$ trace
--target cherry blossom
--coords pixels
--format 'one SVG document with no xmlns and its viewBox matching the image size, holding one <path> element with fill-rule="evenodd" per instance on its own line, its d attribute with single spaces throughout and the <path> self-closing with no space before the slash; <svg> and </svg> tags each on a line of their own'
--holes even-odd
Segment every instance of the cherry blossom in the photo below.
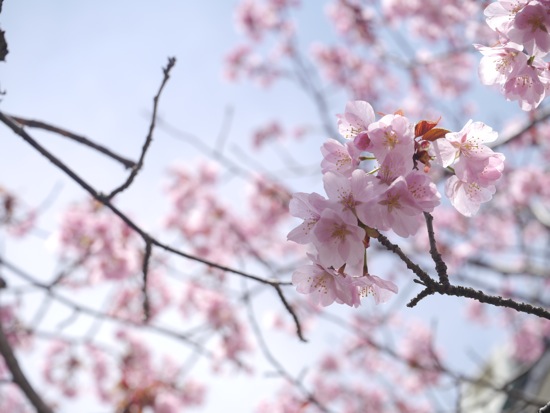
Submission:
<svg viewBox="0 0 550 413">
<path fill-rule="evenodd" d="M 487 19 L 487 24 L 494 30 L 504 33 L 508 32 L 513 23 L 517 13 L 523 9 L 529 2 L 529 0 L 500 0 L 491 3 L 485 8 L 484 14 Z"/>
<path fill-rule="evenodd" d="M 526 54 L 522 52 L 524 47 L 512 42 L 508 42 L 504 45 L 500 45 L 491 47 L 487 47 L 480 45 L 474 45 L 483 55 L 479 65 L 479 74 L 481 82 L 486 85 L 504 85 L 508 80 L 513 78 L 524 69 L 527 64 L 528 58 Z"/>
<path fill-rule="evenodd" d="M 304 222 L 294 229 L 288 234 L 287 239 L 302 244 L 306 244 L 313 241 L 313 233 L 312 231 L 321 217 L 321 213 L 327 207 L 327 200 L 317 193 L 305 194 L 307 193 L 294 193 L 289 205 L 290 214 L 296 217 L 304 219 Z"/>
<path fill-rule="evenodd" d="M 548 32 L 550 25 L 550 14 L 548 14 L 548 6 L 544 1 L 500 1 L 489 4 L 485 10 L 488 25 L 499 34 L 499 42 L 489 47 L 474 45 L 484 55 L 479 66 L 480 80 L 486 85 L 498 84 L 504 96 L 509 100 L 517 100 L 524 111 L 531 111 L 537 108 L 545 97 L 550 79 L 548 72 L 548 64 L 543 60 L 550 50 L 550 36 Z"/>
<path fill-rule="evenodd" d="M 512 100 L 518 100 L 522 109 L 528 111 L 535 109 L 542 101 L 546 95 L 546 91 L 548 83 L 547 76 L 547 68 L 543 66 L 537 68 L 533 66 L 525 66 L 517 75 L 507 80 L 503 87 L 503 92 L 507 99 Z"/>
<path fill-rule="evenodd" d="M 345 272 L 326 267 L 320 264 L 319 257 L 309 256 L 313 263 L 301 267 L 294 272 L 292 281 L 299 293 L 308 294 L 314 303 L 326 306 L 336 302 L 355 307 L 359 307 L 361 296 L 373 295 L 377 304 L 389 300 L 390 292 L 397 293 L 397 286 L 391 282 L 383 280 L 378 277 L 366 274 L 361 276 L 352 276 Z"/>
<path fill-rule="evenodd" d="M 340 212 L 327 208 L 321 214 L 320 218 L 313 231 L 314 235 L 313 243 L 319 252 L 319 258 L 322 265 L 329 267 L 339 268 L 346 264 L 346 270 L 355 275 L 361 275 L 363 267 L 364 255 L 365 248 L 363 242 L 365 235 L 365 230 L 358 226 L 357 219 L 351 212 Z"/>
<path fill-rule="evenodd" d="M 360 162 L 359 157 L 362 151 L 357 148 L 353 142 L 346 142 L 344 145 L 337 141 L 332 139 L 330 139 L 325 142 L 321 148 L 321 151 L 323 155 L 323 160 L 321 164 L 322 172 L 325 173 L 328 171 L 335 171 L 350 176 L 351 174 L 357 167 Z"/>
<path fill-rule="evenodd" d="M 529 54 L 545 54 L 550 52 L 550 20 L 547 7 L 537 3 L 532 3 L 525 5 L 514 17 L 513 24 L 506 33 L 510 40 L 524 46 Z"/>
<path fill-rule="evenodd" d="M 368 226 L 382 230 L 392 230 L 397 234 L 403 237 L 407 237 L 416 233 L 422 222 L 421 215 L 422 211 L 410 192 L 406 181 L 404 177 L 400 176 L 392 182 L 386 190 L 369 202 L 365 202 L 358 207 L 357 211 L 359 219 Z"/>
<path fill-rule="evenodd" d="M 344 115 L 337 115 L 339 132 L 344 138 L 349 139 L 355 138 L 362 133 L 367 131 L 367 129 L 374 120 L 374 111 L 372 107 L 368 102 L 362 101 L 351 101 L 347 103 Z"/>
<path fill-rule="evenodd" d="M 357 307 L 360 303 L 360 294 L 359 285 L 354 282 L 354 278 L 344 273 L 341 273 L 333 269 L 327 268 L 318 262 L 319 258 L 310 257 L 314 263 L 300 267 L 293 273 L 292 282 L 296 287 L 298 292 L 304 294 L 309 294 L 313 303 L 324 306 L 328 306 L 334 302 L 338 302 Z"/>
<path fill-rule="evenodd" d="M 484 160 L 494 153 L 485 143 L 494 142 L 499 135 L 489 127 L 481 122 L 474 122 L 470 119 L 465 125 L 460 132 L 448 133 L 445 135 L 445 139 L 439 139 L 435 141 L 433 145 L 436 159 L 443 167 L 447 167 L 451 165 L 458 159 L 464 159 L 468 162 L 476 162 Z"/>
<path fill-rule="evenodd" d="M 403 154 L 404 159 L 411 159 L 414 151 L 413 140 L 413 126 L 406 117 L 399 115 L 386 115 L 378 121 L 370 124 L 368 129 L 368 133 L 371 144 L 367 149 L 374 154 L 379 162 L 383 162 L 386 155 L 391 152 L 399 152 Z"/>
<path fill-rule="evenodd" d="M 446 196 L 450 199 L 453 206 L 461 213 L 466 216 L 471 217 L 477 213 L 481 204 L 490 201 L 496 190 L 494 185 L 482 186 L 477 181 L 469 181 L 471 182 L 462 181 L 456 176 L 451 176 L 446 183 Z"/>
</svg>

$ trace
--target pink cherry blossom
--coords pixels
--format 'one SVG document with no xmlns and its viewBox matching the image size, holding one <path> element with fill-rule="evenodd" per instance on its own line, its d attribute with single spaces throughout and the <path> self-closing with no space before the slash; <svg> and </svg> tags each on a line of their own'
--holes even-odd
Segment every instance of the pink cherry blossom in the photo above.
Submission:
<svg viewBox="0 0 550 413">
<path fill-rule="evenodd" d="M 261 40 L 267 31 L 277 28 L 280 24 L 280 20 L 276 9 L 265 3 L 258 2 L 253 0 L 243 0 L 238 6 L 236 12 L 236 16 L 237 25 L 251 38 L 257 41 Z"/>
<path fill-rule="evenodd" d="M 323 180 L 325 189 L 330 201 L 339 206 L 333 209 L 341 208 L 341 212 L 349 211 L 355 213 L 355 209 L 358 203 L 360 203 L 359 199 L 365 199 L 369 197 L 372 192 L 372 187 L 377 184 L 376 178 L 360 169 L 356 169 L 349 178 L 343 175 L 333 172 L 328 172 L 323 175 Z"/>
<path fill-rule="evenodd" d="M 366 131 L 370 124 L 374 121 L 375 117 L 373 108 L 368 102 L 362 101 L 351 101 L 347 103 L 344 115 L 337 115 L 338 119 L 338 129 L 340 134 L 347 139 L 352 139 Z"/>
<path fill-rule="evenodd" d="M 545 347 L 545 340 L 550 330 L 550 324 L 548 320 L 540 319 L 528 319 L 523 322 L 515 333 L 513 339 L 513 357 L 518 361 L 524 363 L 532 363 L 543 354 Z"/>
<path fill-rule="evenodd" d="M 436 161 L 444 167 L 450 166 L 460 157 L 465 157 L 469 161 L 483 160 L 494 153 L 488 146 L 483 144 L 497 140 L 498 134 L 493 129 L 481 122 L 473 122 L 469 120 L 460 132 L 447 133 L 444 139 L 439 139 L 433 142 L 433 147 Z"/>
<path fill-rule="evenodd" d="M 494 30 L 503 33 L 508 32 L 518 12 L 522 10 L 529 2 L 529 0 L 500 0 L 492 3 L 487 6 L 484 12 L 488 25 Z"/>
<path fill-rule="evenodd" d="M 365 275 L 363 280 L 364 284 L 360 289 L 361 295 L 364 296 L 373 295 L 376 304 L 387 302 L 391 296 L 391 293 L 397 294 L 398 288 L 394 283 L 388 280 L 384 280 L 377 276 L 373 275 Z"/>
<path fill-rule="evenodd" d="M 383 192 L 373 199 L 366 200 L 357 207 L 357 216 L 363 223 L 373 228 L 381 230 L 392 230 L 397 234 L 403 237 L 407 237 L 416 233 L 421 224 L 420 214 L 422 210 L 410 192 L 406 181 L 404 177 L 400 176 Z"/>
<path fill-rule="evenodd" d="M 550 191 L 547 189 L 550 188 L 550 176 L 538 167 L 531 166 L 512 171 L 509 177 L 509 194 L 514 203 L 521 207 L 525 207 L 533 197 L 540 196 L 549 200 Z"/>
<path fill-rule="evenodd" d="M 256 149 L 260 149 L 266 142 L 275 140 L 281 138 L 283 134 L 283 130 L 280 124 L 276 121 L 273 121 L 256 130 L 253 135 L 253 145 Z"/>
<path fill-rule="evenodd" d="M 529 111 L 535 109 L 541 103 L 545 96 L 548 83 L 548 70 L 545 64 L 540 63 L 537 67 L 530 65 L 526 66 L 513 77 L 509 78 L 503 86 L 503 93 L 508 100 L 518 100 L 522 110 Z"/>
<path fill-rule="evenodd" d="M 102 208 L 91 200 L 84 204 L 72 206 L 64 215 L 59 236 L 59 243 L 64 257 L 83 260 L 83 266 L 87 271 L 87 278 L 93 282 L 108 280 L 120 280 L 140 272 L 141 260 L 137 249 L 131 247 L 136 245 L 139 241 L 135 233 L 129 227 L 106 210 Z M 67 279 L 66 282 L 76 285 L 75 281 Z"/>
<path fill-rule="evenodd" d="M 499 45 L 491 47 L 487 47 L 480 45 L 474 45 L 483 55 L 479 65 L 478 71 L 481 82 L 486 85 L 504 85 L 509 79 L 514 77 L 523 70 L 527 64 L 528 58 L 526 54 L 522 52 L 523 48 L 521 45 L 511 42 L 509 42 L 504 45 Z"/>
<path fill-rule="evenodd" d="M 314 236 L 313 243 L 318 250 L 320 263 L 326 268 L 330 267 L 339 268 L 345 264 L 347 272 L 353 275 L 362 275 L 365 247 L 363 243 L 365 236 L 365 230 L 358 226 L 357 219 L 351 212 L 339 212 L 328 208 L 322 211 L 319 221 L 313 230 Z"/>
<path fill-rule="evenodd" d="M 456 175 L 449 178 L 446 184 L 446 194 L 455 208 L 462 214 L 468 217 L 475 215 L 479 209 L 481 203 L 485 203 L 491 199 L 496 190 L 494 185 L 482 186 L 477 182 L 474 181 L 470 182 L 461 181 Z"/>
<path fill-rule="evenodd" d="M 438 364 L 439 356 L 437 350 L 434 346 L 434 338 L 430 329 L 422 324 L 416 323 L 410 327 L 402 343 L 402 353 L 405 358 L 411 364 L 424 367 L 418 370 L 418 374 L 407 378 L 407 387 L 414 392 L 422 391 L 427 384 L 435 385 L 441 378 L 440 364 Z"/>
<path fill-rule="evenodd" d="M 312 48 L 312 53 L 324 76 L 333 83 L 349 91 L 352 96 L 359 97 L 373 101 L 379 98 L 381 93 L 387 93 L 396 84 L 396 80 L 391 72 L 383 70 L 382 65 L 376 64 L 351 50 L 343 46 L 328 46 L 321 44 L 314 44 Z M 378 80 L 374 83 L 372 79 Z"/>
<path fill-rule="evenodd" d="M 358 287 L 350 276 L 327 267 L 323 266 L 319 261 L 319 257 L 314 257 L 310 255 L 313 263 L 301 267 L 294 272 L 292 278 L 292 283 L 296 286 L 299 293 L 308 294 L 313 302 L 322 306 L 327 306 L 336 301 L 345 304 L 356 307 L 360 305 L 360 292 Z"/>
<path fill-rule="evenodd" d="M 466 157 L 460 158 L 454 167 L 456 175 L 460 180 L 467 182 L 476 182 L 482 186 L 486 186 L 494 184 L 502 175 L 504 167 L 504 162 L 505 158 L 503 154 L 499 153 L 492 153 L 487 158 L 474 161 Z"/>
<path fill-rule="evenodd" d="M 409 191 L 416 203 L 419 209 L 426 212 L 432 212 L 434 208 L 440 204 L 441 195 L 439 193 L 436 186 L 428 175 L 422 172 L 414 171 L 406 175 L 405 178 Z"/>
<path fill-rule="evenodd" d="M 338 32 L 353 42 L 357 41 L 368 44 L 373 42 L 375 38 L 372 25 L 375 15 L 374 10 L 355 0 L 340 0 L 337 2 L 328 5 L 327 12 Z"/>
<path fill-rule="evenodd" d="M 178 398 L 174 395 L 166 392 L 162 392 L 155 397 L 154 406 L 154 413 L 178 413 L 181 407 L 181 403 Z"/>
<path fill-rule="evenodd" d="M 292 279 L 293 284 L 297 287 L 298 292 L 304 294 L 309 294 L 313 302 L 323 306 L 327 306 L 335 302 L 355 307 L 360 306 L 360 298 L 370 295 L 374 297 L 376 304 L 387 301 L 392 293 L 397 293 L 397 286 L 390 281 L 384 280 L 376 276 L 367 274 L 360 276 L 352 276 L 344 271 L 338 271 L 332 268 L 328 268 L 322 265 L 319 258 L 308 254 L 313 263 L 301 267 L 294 272 Z"/>
<path fill-rule="evenodd" d="M 386 155 L 392 151 L 400 152 L 405 159 L 409 157 L 412 159 L 414 148 L 413 141 L 414 137 L 413 130 L 413 126 L 407 118 L 400 115 L 386 115 L 378 121 L 371 124 L 368 129 L 368 133 L 371 144 L 368 150 L 375 155 L 379 162 L 383 162 Z"/>
<path fill-rule="evenodd" d="M 412 156 L 409 156 L 402 151 L 390 151 L 381 164 L 377 176 L 380 180 L 382 182 L 389 185 L 400 176 L 404 176 L 413 170 L 413 160 Z"/>
<path fill-rule="evenodd" d="M 323 197 L 316 193 L 306 194 L 308 193 L 294 193 L 289 205 L 289 210 L 291 215 L 300 218 L 304 219 L 304 222 L 294 229 L 288 234 L 287 239 L 302 244 L 306 244 L 313 241 L 313 235 L 312 231 L 319 220 L 322 212 L 328 206 L 328 201 Z"/>
<path fill-rule="evenodd" d="M 330 139 L 325 142 L 321 148 L 323 159 L 321 163 L 322 173 L 325 173 L 329 171 L 335 171 L 350 177 L 351 174 L 358 166 L 360 162 L 359 158 L 362 151 L 355 147 L 354 142 L 347 142 L 343 144 L 333 139 Z"/>
<path fill-rule="evenodd" d="M 518 12 L 515 16 L 511 27 L 506 34 L 512 41 L 523 45 L 529 54 L 545 54 L 550 52 L 550 15 L 547 8 L 540 4 L 534 3 L 529 3 Z"/>
</svg>

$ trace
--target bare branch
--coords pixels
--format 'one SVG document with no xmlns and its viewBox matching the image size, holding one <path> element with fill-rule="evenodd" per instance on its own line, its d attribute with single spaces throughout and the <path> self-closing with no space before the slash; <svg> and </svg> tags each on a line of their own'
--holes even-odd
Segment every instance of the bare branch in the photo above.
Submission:
<svg viewBox="0 0 550 413">
<path fill-rule="evenodd" d="M 437 249 L 434 232 L 433 225 L 433 216 L 425 211 L 424 215 L 426 222 L 430 245 L 430 251 L 429 251 L 436 266 L 436 271 L 439 277 L 440 282 L 444 285 L 449 285 L 449 281 L 447 271 L 447 266 L 443 260 L 440 253 Z"/>
<path fill-rule="evenodd" d="M 0 319 L 0 352 L 12 376 L 12 381 L 18 385 L 29 401 L 35 408 L 38 413 L 53 413 L 53 411 L 42 399 L 34 389 L 21 369 L 10 344 L 5 334 Z"/>
<path fill-rule="evenodd" d="M 159 98 L 170 76 L 170 70 L 174 67 L 176 60 L 174 57 L 169 57 L 167 66 L 163 70 L 164 77 L 157 93 L 153 100 L 153 111 L 148 133 L 144 143 L 140 157 L 137 164 L 133 168 L 127 180 L 120 186 L 112 191 L 107 197 L 109 201 L 117 194 L 128 188 L 132 183 L 143 166 L 144 159 L 147 151 L 152 141 L 156 122 Z"/>
<path fill-rule="evenodd" d="M 419 301 L 428 296 L 436 293 L 443 295 L 471 298 L 483 303 L 490 304 L 499 307 L 504 307 L 513 309 L 519 312 L 536 315 L 542 318 L 550 319 L 550 312 L 544 308 L 535 306 L 530 304 L 516 301 L 498 296 L 489 295 L 479 290 L 462 286 L 451 285 L 450 283 L 436 282 L 423 270 L 409 259 L 398 246 L 392 243 L 384 236 L 381 233 L 378 237 L 379 242 L 390 251 L 396 254 L 407 266 L 413 273 L 419 277 L 421 282 L 425 286 L 425 290 L 411 300 L 407 306 L 412 308 L 419 303 Z"/>
<path fill-rule="evenodd" d="M 149 264 L 151 256 L 152 250 L 152 246 L 150 241 L 146 242 L 145 251 L 143 259 L 143 283 L 142 287 L 143 301 L 144 321 L 147 322 L 150 318 L 150 304 L 148 294 L 148 282 Z"/>
<path fill-rule="evenodd" d="M 24 126 L 46 130 L 55 133 L 73 140 L 91 148 L 121 163 L 126 169 L 134 168 L 136 164 L 134 161 L 125 158 L 113 152 L 109 149 L 90 140 L 85 137 L 73 133 L 61 128 L 42 121 L 28 119 L 17 116 L 9 115 L 9 117 L 21 125 Z"/>
</svg>

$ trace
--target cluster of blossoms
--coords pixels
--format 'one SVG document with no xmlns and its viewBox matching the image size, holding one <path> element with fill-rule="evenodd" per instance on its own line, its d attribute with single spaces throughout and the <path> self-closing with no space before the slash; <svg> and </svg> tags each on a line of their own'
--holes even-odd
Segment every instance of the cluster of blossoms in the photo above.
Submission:
<svg viewBox="0 0 550 413">
<path fill-rule="evenodd" d="M 117 406 L 117 411 L 128 412 L 177 413 L 204 403 L 206 387 L 200 383 L 190 380 L 183 381 L 181 377 L 181 369 L 176 360 L 166 357 L 157 361 L 143 341 L 121 329 L 116 335 L 117 341 L 123 345 L 122 352 L 108 352 L 91 344 L 81 348 L 65 341 L 56 341 L 51 344 L 43 371 L 43 375 L 47 383 L 53 386 L 66 397 L 74 398 L 85 389 L 87 396 L 95 391 L 103 403 L 109 403 Z M 91 373 L 93 379 L 93 387 L 82 387 L 83 373 Z"/>
<path fill-rule="evenodd" d="M 550 2 L 546 0 L 533 1 L 529 0 L 500 0 L 489 5 L 485 10 L 487 24 L 498 34 L 499 42 L 491 47 L 476 45 L 477 49 L 483 54 L 479 69 L 481 81 L 487 85 L 498 85 L 501 91 L 508 100 L 517 100 L 523 110 L 528 111 L 535 109 L 545 97 L 550 84 L 550 76 L 549 65 L 544 59 L 550 51 Z"/>
<path fill-rule="evenodd" d="M 386 300 L 391 292 L 397 292 L 397 286 L 368 273 L 366 253 L 371 237 L 379 237 L 379 231 L 391 230 L 401 237 L 413 236 L 423 223 L 423 213 L 430 212 L 439 205 L 441 196 L 429 173 L 432 161 L 456 173 L 446 182 L 446 193 L 454 207 L 464 215 L 470 216 L 477 212 L 481 203 L 490 200 L 495 191 L 495 183 L 502 175 L 504 156 L 494 152 L 483 143 L 494 141 L 498 135 L 481 122 L 469 121 L 459 133 L 436 127 L 438 122 L 420 121 L 416 125 L 400 113 L 386 115 L 376 121 L 372 106 L 364 101 L 348 102 L 344 115 L 338 115 L 339 133 L 348 140 L 344 145 L 335 140 L 328 140 L 321 149 L 323 155 L 322 168 L 324 186 L 328 199 L 316 193 L 295 193 L 289 205 L 291 215 L 304 219 L 303 223 L 288 233 L 288 239 L 301 244 L 312 244 L 317 254 L 309 254 L 312 264 L 301 267 L 292 276 L 299 293 L 311 294 L 313 301 L 325 306 L 336 302 L 359 306 L 361 296 L 373 294 L 377 303 Z M 376 162 L 374 169 L 367 171 L 366 166 L 372 166 L 372 161 Z"/>
<path fill-rule="evenodd" d="M 140 273 L 142 262 L 139 246 L 139 238 L 133 230 L 95 201 L 91 201 L 81 204 L 72 206 L 64 215 L 59 233 L 53 241 L 58 246 L 62 256 L 80 263 L 87 273 L 84 282 L 96 283 L 108 280 L 123 280 Z M 69 283 L 75 285 L 80 283 L 74 279 L 65 279 Z"/>
</svg>

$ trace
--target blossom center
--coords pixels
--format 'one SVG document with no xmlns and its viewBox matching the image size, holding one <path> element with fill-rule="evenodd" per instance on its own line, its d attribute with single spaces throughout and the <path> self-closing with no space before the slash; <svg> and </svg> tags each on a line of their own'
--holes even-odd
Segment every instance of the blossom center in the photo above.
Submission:
<svg viewBox="0 0 550 413">
<path fill-rule="evenodd" d="M 392 129 L 384 133 L 385 143 L 388 148 L 393 149 L 398 142 L 398 136 L 396 132 Z"/>
<path fill-rule="evenodd" d="M 332 234 L 332 238 L 334 239 L 345 240 L 347 236 L 350 232 L 345 224 L 335 224 L 333 228 Z"/>
<path fill-rule="evenodd" d="M 533 33 L 539 30 L 546 32 L 547 32 L 547 30 L 543 22 L 543 15 L 534 14 L 530 16 L 529 17 L 527 21 L 528 25 L 531 26 L 531 32 Z"/>
<path fill-rule="evenodd" d="M 388 213 L 389 211 L 391 213 L 394 208 L 398 208 L 398 210 L 401 206 L 401 205 L 399 201 L 400 197 L 398 194 L 397 194 L 389 196 L 386 200 L 380 202 L 381 205 L 386 205 L 388 209 Z"/>
</svg>

